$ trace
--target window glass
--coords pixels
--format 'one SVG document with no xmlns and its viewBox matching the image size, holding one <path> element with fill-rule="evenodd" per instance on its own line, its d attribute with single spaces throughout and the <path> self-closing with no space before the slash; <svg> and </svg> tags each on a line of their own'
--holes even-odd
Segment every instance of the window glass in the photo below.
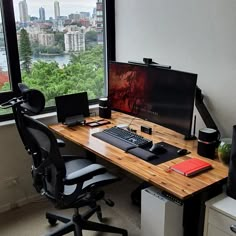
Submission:
<svg viewBox="0 0 236 236">
<path fill-rule="evenodd" d="M 2 21 L 2 16 L 0 11 L 0 93 L 12 90 L 9 82 L 8 65 L 6 53 L 5 43 L 4 32 Z"/>
<path fill-rule="evenodd" d="M 7 54 L 5 44 L 5 38 L 3 25 L 2 20 L 2 15 L 0 10 L 0 94 L 11 91 L 11 85 L 8 70 L 8 65 Z M 0 115 L 11 113 L 11 109 L 4 109 L 6 110 L 0 109 Z"/>
<path fill-rule="evenodd" d="M 103 1 L 99 0 L 60 0 L 56 1 L 48 0 L 13 0 L 14 8 L 21 70 L 22 81 L 32 88 L 39 89 L 44 93 L 46 100 L 46 105 L 50 106 L 54 105 L 54 97 L 60 95 L 87 91 L 90 99 L 94 99 L 104 96 L 105 91 L 104 72 L 105 74 L 104 63 L 104 51 L 105 47 L 103 39 L 103 12 Z M 9 88 L 9 83 L 5 83 L 4 88 Z"/>
</svg>

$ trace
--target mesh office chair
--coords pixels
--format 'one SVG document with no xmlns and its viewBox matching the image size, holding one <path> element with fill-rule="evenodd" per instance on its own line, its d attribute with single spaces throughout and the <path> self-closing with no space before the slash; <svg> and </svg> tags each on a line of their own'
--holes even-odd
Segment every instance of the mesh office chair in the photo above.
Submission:
<svg viewBox="0 0 236 236">
<path fill-rule="evenodd" d="M 38 113 L 43 109 L 45 101 L 41 92 L 29 89 L 25 85 L 20 85 L 22 96 L 11 100 L 1 105 L 2 108 L 12 107 L 18 130 L 24 145 L 29 154 L 33 157 L 32 171 L 33 182 L 34 186 L 38 192 L 45 196 L 59 209 L 63 209 L 74 208 L 74 215 L 70 218 L 65 217 L 47 212 L 46 217 L 51 225 L 55 225 L 58 220 L 66 224 L 47 235 L 53 236 L 57 236 L 66 234 L 73 231 L 75 236 L 82 236 L 82 230 L 88 230 L 114 233 L 126 236 L 128 235 L 126 230 L 108 225 L 89 221 L 88 219 L 95 213 L 97 213 L 98 219 L 102 220 L 101 208 L 97 203 L 98 200 L 104 199 L 104 192 L 98 189 L 98 187 L 113 183 L 119 179 L 108 172 L 102 165 L 92 163 L 90 160 L 76 156 L 68 155 L 61 155 L 58 143 L 53 133 L 49 130 L 47 126 L 27 115 L 26 112 Z M 88 211 L 83 214 L 79 214 L 79 208 L 88 206 Z M 112 206 L 113 202 L 109 199 L 105 200 L 108 205 Z"/>
</svg>

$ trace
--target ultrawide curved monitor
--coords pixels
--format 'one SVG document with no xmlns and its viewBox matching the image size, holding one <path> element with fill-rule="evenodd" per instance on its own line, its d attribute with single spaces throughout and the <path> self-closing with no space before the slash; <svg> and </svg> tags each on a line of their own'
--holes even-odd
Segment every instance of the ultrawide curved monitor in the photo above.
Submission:
<svg viewBox="0 0 236 236">
<path fill-rule="evenodd" d="M 193 113 L 197 74 L 161 68 L 154 66 L 140 65 L 116 62 L 110 62 L 109 65 L 108 92 L 111 108 L 114 110 L 130 114 L 137 117 L 150 121 L 168 128 L 180 133 L 187 137 L 191 137 L 191 132 Z"/>
</svg>

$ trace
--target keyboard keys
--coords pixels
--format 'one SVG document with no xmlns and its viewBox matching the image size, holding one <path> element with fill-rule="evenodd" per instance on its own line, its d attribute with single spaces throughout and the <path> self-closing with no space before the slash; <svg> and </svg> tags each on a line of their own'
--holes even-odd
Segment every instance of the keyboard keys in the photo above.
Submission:
<svg viewBox="0 0 236 236">
<path fill-rule="evenodd" d="M 133 144 L 138 147 L 143 147 L 152 144 L 152 141 L 143 137 L 132 132 L 115 126 L 108 129 L 105 129 L 103 132 L 110 135 L 120 139 L 129 143 Z"/>
</svg>

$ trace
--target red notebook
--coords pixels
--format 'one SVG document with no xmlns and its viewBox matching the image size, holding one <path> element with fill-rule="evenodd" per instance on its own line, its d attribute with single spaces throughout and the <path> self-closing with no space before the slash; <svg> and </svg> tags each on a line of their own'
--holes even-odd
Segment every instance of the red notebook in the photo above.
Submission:
<svg viewBox="0 0 236 236">
<path fill-rule="evenodd" d="M 191 176 L 208 169 L 211 169 L 212 167 L 213 166 L 209 163 L 199 159 L 195 158 L 191 158 L 191 159 L 186 160 L 180 163 L 173 165 L 170 169 L 175 171 L 183 175 L 187 176 Z"/>
</svg>

